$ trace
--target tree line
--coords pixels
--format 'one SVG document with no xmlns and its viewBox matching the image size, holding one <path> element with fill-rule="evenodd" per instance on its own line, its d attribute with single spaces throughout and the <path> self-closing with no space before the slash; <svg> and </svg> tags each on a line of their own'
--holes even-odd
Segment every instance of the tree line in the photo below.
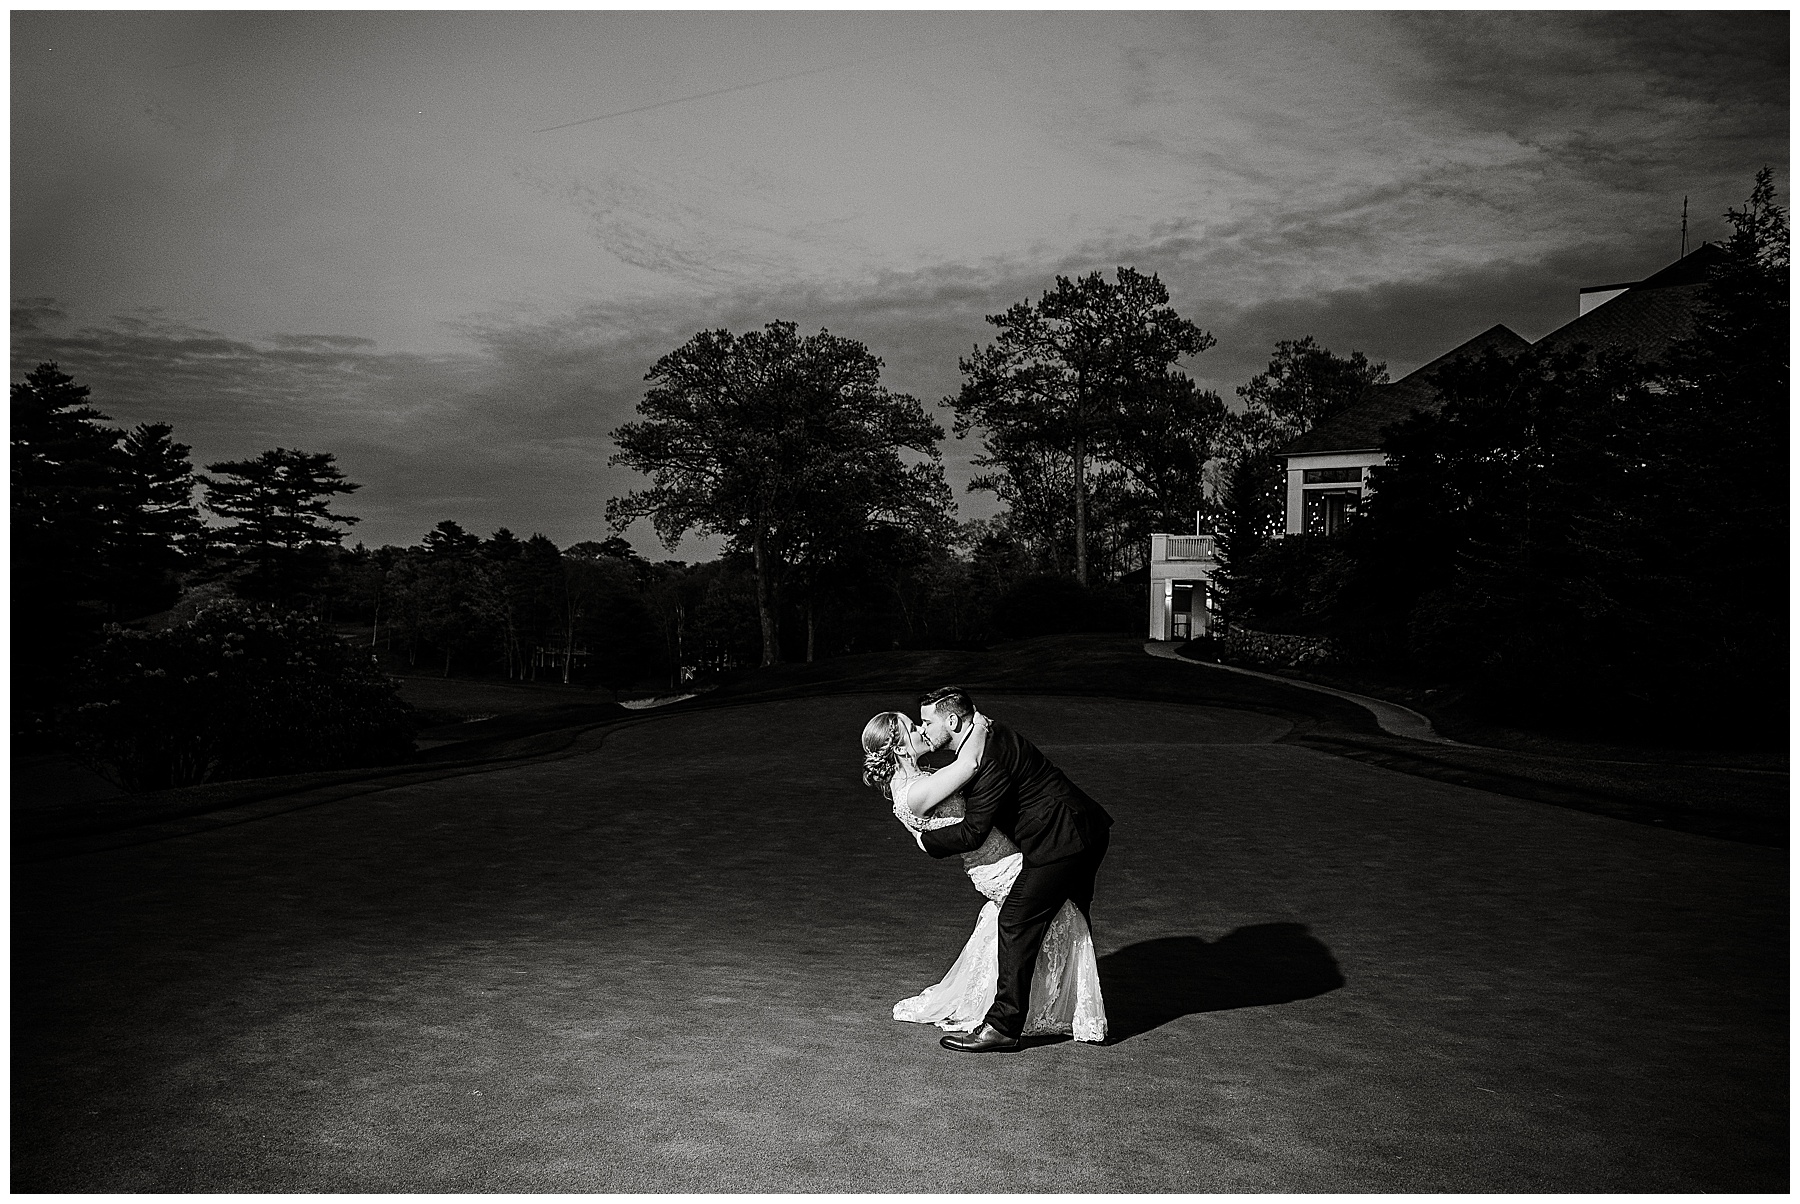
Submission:
<svg viewBox="0 0 1800 1204">
<path fill-rule="evenodd" d="M 357 518 L 333 507 L 355 490 L 330 455 L 281 448 L 196 471 L 166 422 L 120 431 L 88 403 L 88 390 L 50 363 L 13 386 L 15 560 L 35 584 L 18 617 L 45 635 L 27 679 L 51 687 L 105 624 L 130 623 L 167 608 L 183 590 L 218 584 L 245 602 L 369 624 L 372 644 L 413 670 L 465 671 L 622 685 L 687 679 L 743 665 L 924 644 L 970 644 L 1048 629 L 1130 629 L 1138 620 L 1117 579 L 1143 562 L 1147 534 L 1216 518 L 1218 463 L 1267 455 L 1291 414 L 1289 348 L 1330 366 L 1338 359 L 1309 341 L 1281 345 L 1271 371 L 1239 390 L 1250 409 L 1237 416 L 1178 366 L 1213 345 L 1213 337 L 1174 311 L 1160 279 L 1122 266 L 1111 281 L 1096 271 L 988 318 L 996 337 L 960 361 L 964 385 L 944 400 L 959 438 L 980 430 L 975 486 L 1006 504 L 998 519 L 959 523 L 941 465 L 943 429 L 917 399 L 883 385 L 880 360 L 860 341 L 779 321 L 749 332 L 703 331 L 652 365 L 636 418 L 615 429 L 616 462 L 644 474 L 648 486 L 608 502 L 609 536 L 559 549 L 544 536 L 474 535 L 447 518 L 413 547 L 342 547 Z M 671 548 L 689 532 L 720 538 L 722 553 L 706 566 L 644 560 L 620 536 L 640 518 Z"/>
<path fill-rule="evenodd" d="M 642 474 L 647 484 L 607 503 L 609 534 L 560 548 L 543 535 L 477 534 L 446 518 L 411 546 L 342 546 L 357 519 L 333 508 L 356 489 L 328 454 L 280 448 L 195 470 L 166 422 L 119 430 L 55 364 L 41 365 L 12 388 L 15 625 L 15 718 L 41 732 L 149 691 L 105 676 L 140 669 L 144 621 L 206 591 L 236 599 L 221 615 L 302 616 L 262 630 L 269 665 L 320 664 L 320 631 L 362 648 L 348 694 L 308 685 L 323 714 L 393 716 L 367 694 L 380 672 L 482 673 L 621 691 L 681 689 L 748 666 L 905 647 L 968 646 L 1054 631 L 1135 631 L 1143 624 L 1143 591 L 1121 580 L 1144 564 L 1149 533 L 1205 525 L 1220 537 L 1224 616 L 1247 627 L 1331 634 L 1366 664 L 1434 676 L 1523 711 L 1562 702 L 1640 715 L 1696 698 L 1722 705 L 1744 680 L 1766 693 L 1785 654 L 1786 223 L 1764 172 L 1729 245 L 1694 337 L 1658 365 L 1615 356 L 1529 354 L 1464 363 L 1437 380 L 1447 404 L 1393 428 L 1364 510 L 1338 536 L 1283 538 L 1282 446 L 1387 380 L 1385 365 L 1302 338 L 1278 342 L 1266 369 L 1238 388 L 1235 407 L 1195 383 L 1181 365 L 1214 346 L 1213 336 L 1174 311 L 1160 279 L 1128 267 L 1069 280 L 987 319 L 995 335 L 959 361 L 961 389 L 943 400 L 958 438 L 979 432 L 976 487 L 1005 504 L 999 518 L 958 522 L 941 463 L 944 430 L 920 401 L 883 384 L 881 361 L 860 341 L 780 320 L 749 332 L 702 331 L 651 366 L 635 417 L 614 430 L 615 462 Z M 641 557 L 622 536 L 642 518 L 670 550 L 690 532 L 719 539 L 721 553 L 701 565 Z M 372 757 L 392 739 L 332 740 L 333 756 Z M 232 675 L 213 667 L 174 675 L 198 689 Z"/>
<path fill-rule="evenodd" d="M 804 656 L 818 654 L 820 614 L 885 592 L 899 608 L 906 638 L 981 639 L 1012 624 L 1099 622 L 1120 609 L 1103 586 L 1142 562 L 1144 540 L 1153 529 L 1186 529 L 1207 506 L 1204 472 L 1232 421 L 1219 397 L 1198 387 L 1176 364 L 1211 347 L 1213 338 L 1173 310 L 1160 279 L 1122 266 L 1110 282 L 1099 271 L 1076 280 L 1058 277 L 1054 290 L 987 319 L 999 333 L 959 363 L 965 380 L 958 394 L 946 399 L 958 437 L 982 431 L 974 488 L 991 492 L 1007 506 L 1003 518 L 980 527 L 957 526 L 938 446 L 946 435 L 917 399 L 880 384 L 881 362 L 861 343 L 824 331 L 805 337 L 788 321 L 746 333 L 704 331 L 652 367 L 638 419 L 615 430 L 616 462 L 647 476 L 651 485 L 608 503 L 608 519 L 617 532 L 646 517 L 669 548 L 690 532 L 717 537 L 751 568 L 764 665 L 793 656 L 782 616 L 792 610 L 802 615 Z M 1039 582 L 1040 605 L 1030 615 L 994 615 L 1000 593 L 989 580 L 1002 564 L 1014 589 L 1032 578 L 1068 578 L 1074 591 Z M 963 578 L 988 591 L 946 623 L 922 599 Z"/>
</svg>

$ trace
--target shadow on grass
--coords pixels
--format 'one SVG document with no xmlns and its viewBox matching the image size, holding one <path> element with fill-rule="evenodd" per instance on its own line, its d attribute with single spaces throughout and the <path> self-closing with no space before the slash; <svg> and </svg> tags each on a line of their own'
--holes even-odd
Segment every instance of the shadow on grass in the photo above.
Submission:
<svg viewBox="0 0 1800 1204">
<path fill-rule="evenodd" d="M 1330 950 L 1298 923 L 1273 923 L 1243 927 L 1211 943 L 1194 936 L 1168 937 L 1139 942 L 1097 959 L 1109 1029 L 1107 1044 L 1116 1044 L 1190 1014 L 1287 1003 L 1328 993 L 1344 985 L 1344 978 Z"/>
</svg>

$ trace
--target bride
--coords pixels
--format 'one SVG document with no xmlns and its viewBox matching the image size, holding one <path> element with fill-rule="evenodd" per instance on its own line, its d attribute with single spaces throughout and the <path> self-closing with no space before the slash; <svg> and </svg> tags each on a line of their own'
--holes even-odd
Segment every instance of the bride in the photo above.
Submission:
<svg viewBox="0 0 1800 1204">
<path fill-rule="evenodd" d="M 964 869 L 977 890 L 987 898 L 973 932 L 943 980 L 893 1007 L 895 1019 L 935 1024 L 952 1032 L 970 1032 L 981 1026 L 997 992 L 999 911 L 1023 863 L 1022 853 L 996 826 L 977 850 L 963 854 Z M 885 711 L 870 720 L 863 731 L 864 782 L 890 799 L 895 816 L 913 833 L 959 823 L 965 814 L 959 790 L 974 776 L 987 740 L 987 720 L 980 716 L 953 763 L 933 773 L 916 762 L 927 746 L 906 714 Z M 1088 922 L 1073 902 L 1066 901 L 1047 929 L 1030 985 L 1029 1011 L 1022 1035 L 1072 1035 L 1078 1041 L 1099 1043 L 1106 1038 L 1106 1018 Z"/>
</svg>

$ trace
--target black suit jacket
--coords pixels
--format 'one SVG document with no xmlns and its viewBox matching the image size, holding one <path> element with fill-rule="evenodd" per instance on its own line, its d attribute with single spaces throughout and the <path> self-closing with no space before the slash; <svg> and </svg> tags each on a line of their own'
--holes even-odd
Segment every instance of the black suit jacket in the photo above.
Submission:
<svg viewBox="0 0 1800 1204">
<path fill-rule="evenodd" d="M 1113 822 L 1109 814 L 1046 759 L 1036 747 L 1003 724 L 992 720 L 983 760 L 969 783 L 963 789 L 966 810 L 963 823 L 925 831 L 921 838 L 925 850 L 936 858 L 949 857 L 979 848 L 992 828 L 998 828 L 1018 846 L 1027 865 L 1049 864 L 1083 852 L 1093 845 Z"/>
</svg>

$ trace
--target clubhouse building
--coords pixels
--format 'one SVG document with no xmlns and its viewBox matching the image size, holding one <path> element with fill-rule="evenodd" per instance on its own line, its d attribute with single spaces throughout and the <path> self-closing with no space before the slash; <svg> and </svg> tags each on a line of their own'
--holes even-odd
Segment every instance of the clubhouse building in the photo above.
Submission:
<svg viewBox="0 0 1800 1204">
<path fill-rule="evenodd" d="M 1456 361 L 1492 350 L 1508 356 L 1527 349 L 1556 349 L 1584 344 L 1593 350 L 1628 349 L 1647 361 L 1656 359 L 1692 329 L 1693 312 L 1713 264 L 1723 255 L 1715 245 L 1706 244 L 1642 281 L 1582 288 L 1579 316 L 1532 344 L 1502 324 L 1484 331 L 1396 381 L 1372 387 L 1361 399 L 1282 448 L 1286 477 L 1285 534 L 1329 535 L 1338 531 L 1369 490 L 1368 469 L 1387 463 L 1382 445 L 1385 429 L 1418 411 L 1433 411 L 1443 403 L 1434 382 L 1438 370 Z"/>
<path fill-rule="evenodd" d="M 1643 280 L 1582 288 L 1577 317 L 1533 343 L 1498 323 L 1395 381 L 1371 387 L 1361 398 L 1281 449 L 1286 481 L 1284 535 L 1330 535 L 1342 528 L 1370 491 L 1369 470 L 1387 463 L 1383 443 L 1386 429 L 1417 411 L 1433 411 L 1443 403 L 1434 380 L 1439 370 L 1452 363 L 1491 351 L 1510 356 L 1530 348 L 1551 349 L 1585 345 L 1593 350 L 1622 349 L 1652 361 L 1692 331 L 1694 313 L 1711 269 L 1724 254 L 1717 246 L 1706 244 Z M 1152 534 L 1149 566 L 1149 635 L 1150 639 L 1183 641 L 1207 634 L 1215 607 L 1212 580 L 1218 565 L 1212 534 Z"/>
</svg>

